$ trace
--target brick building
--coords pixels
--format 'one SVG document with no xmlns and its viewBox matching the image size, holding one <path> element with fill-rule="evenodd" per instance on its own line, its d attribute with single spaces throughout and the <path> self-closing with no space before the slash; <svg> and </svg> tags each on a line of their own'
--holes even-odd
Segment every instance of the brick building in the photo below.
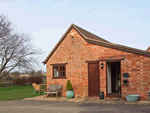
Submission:
<svg viewBox="0 0 150 113">
<path fill-rule="evenodd" d="M 132 94 L 136 94 L 140 95 L 140 99 L 144 100 L 148 100 L 148 92 L 150 89 L 150 47 L 146 50 L 141 50 L 121 45 L 112 43 L 97 36 L 73 24 L 72 24 L 64 34 L 54 48 L 43 62 L 47 68 L 47 84 L 63 84 L 63 96 L 66 96 L 66 85 L 68 78 L 71 82 L 74 90 L 75 97 L 80 97 L 99 96 L 99 91 L 104 91 L 104 98 L 111 97 L 120 97 L 124 98 L 126 94 L 127 95 Z M 123 78 L 127 76 L 129 78 Z"/>
</svg>

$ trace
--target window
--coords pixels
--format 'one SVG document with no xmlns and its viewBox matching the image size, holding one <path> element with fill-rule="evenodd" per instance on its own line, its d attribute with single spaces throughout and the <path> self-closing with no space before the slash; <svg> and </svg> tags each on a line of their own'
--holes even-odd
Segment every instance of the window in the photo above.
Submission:
<svg viewBox="0 0 150 113">
<path fill-rule="evenodd" d="M 53 65 L 53 78 L 66 78 L 66 66 L 64 65 Z"/>
</svg>

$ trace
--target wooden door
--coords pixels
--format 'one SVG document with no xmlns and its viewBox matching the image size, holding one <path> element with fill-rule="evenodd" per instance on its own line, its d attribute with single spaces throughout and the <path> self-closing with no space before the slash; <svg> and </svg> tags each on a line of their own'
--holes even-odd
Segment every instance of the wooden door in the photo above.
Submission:
<svg viewBox="0 0 150 113">
<path fill-rule="evenodd" d="M 89 96 L 98 96 L 99 94 L 100 89 L 99 76 L 99 63 L 89 63 L 88 66 L 88 76 L 89 90 Z"/>
</svg>

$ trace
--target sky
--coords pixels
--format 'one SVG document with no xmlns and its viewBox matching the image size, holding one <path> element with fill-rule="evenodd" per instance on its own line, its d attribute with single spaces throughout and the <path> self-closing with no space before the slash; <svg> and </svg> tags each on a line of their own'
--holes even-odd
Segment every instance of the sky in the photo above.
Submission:
<svg viewBox="0 0 150 113">
<path fill-rule="evenodd" d="M 150 0 L 0 0 L 0 14 L 6 14 L 13 23 L 17 32 L 29 33 L 35 47 L 40 48 L 44 53 L 38 56 L 37 57 L 39 65 L 35 70 L 41 70 L 46 71 L 46 66 L 42 63 L 66 31 L 71 24 L 73 23 L 96 35 L 97 35 L 113 43 L 124 45 L 142 50 L 146 50 L 150 45 L 150 4 Z"/>
</svg>

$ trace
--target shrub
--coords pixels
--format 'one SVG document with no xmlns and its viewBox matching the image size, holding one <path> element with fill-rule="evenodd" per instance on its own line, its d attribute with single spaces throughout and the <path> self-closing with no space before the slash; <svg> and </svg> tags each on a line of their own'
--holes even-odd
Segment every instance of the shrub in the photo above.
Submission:
<svg viewBox="0 0 150 113">
<path fill-rule="evenodd" d="M 43 83 L 42 77 L 40 76 L 31 76 L 31 78 L 30 76 L 28 80 L 32 83 L 37 83 L 38 84 Z"/>
<path fill-rule="evenodd" d="M 15 78 L 17 79 L 13 79 L 13 84 L 16 85 L 22 85 L 22 79 L 20 78 Z"/>
<path fill-rule="evenodd" d="M 26 84 L 31 85 L 32 85 L 32 83 L 28 78 L 26 81 Z"/>
<path fill-rule="evenodd" d="M 13 85 L 17 85 L 17 80 L 15 79 L 12 80 L 13 84 Z"/>
<path fill-rule="evenodd" d="M 66 90 L 68 91 L 73 90 L 72 83 L 71 85 L 70 80 L 67 81 Z"/>
<path fill-rule="evenodd" d="M 16 85 L 31 85 L 33 83 L 37 83 L 38 84 L 43 83 L 42 77 L 40 76 L 33 76 L 28 78 L 26 77 L 25 77 L 13 79 L 13 84 Z"/>
<path fill-rule="evenodd" d="M 22 79 L 21 78 L 17 78 L 16 81 L 17 81 L 17 85 L 21 85 L 22 81 Z"/>
<path fill-rule="evenodd" d="M 27 83 L 26 77 L 22 77 L 22 80 L 21 85 L 24 85 L 24 87 Z"/>
</svg>

